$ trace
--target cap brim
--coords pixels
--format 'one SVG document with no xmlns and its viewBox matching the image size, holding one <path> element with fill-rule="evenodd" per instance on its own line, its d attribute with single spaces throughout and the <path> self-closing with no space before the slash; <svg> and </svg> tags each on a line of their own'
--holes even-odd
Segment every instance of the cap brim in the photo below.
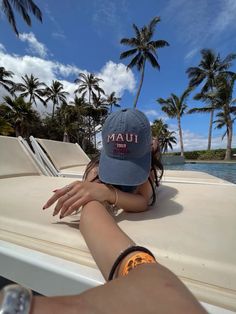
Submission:
<svg viewBox="0 0 236 314">
<path fill-rule="evenodd" d="M 139 185 L 143 183 L 148 179 L 150 171 L 151 165 L 151 153 L 149 152 L 139 159 L 125 160 L 118 159 L 112 158 L 106 155 L 102 149 L 99 164 L 99 170 L 98 172 L 100 180 L 105 183 L 117 185 L 134 186 Z"/>
</svg>

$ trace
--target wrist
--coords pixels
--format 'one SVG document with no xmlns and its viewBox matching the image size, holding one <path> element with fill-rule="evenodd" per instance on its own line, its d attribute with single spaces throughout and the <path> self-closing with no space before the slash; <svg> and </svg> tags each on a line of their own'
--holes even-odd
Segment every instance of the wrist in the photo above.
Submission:
<svg viewBox="0 0 236 314">
<path fill-rule="evenodd" d="M 109 203 L 115 207 L 117 205 L 118 199 L 118 194 L 117 189 L 116 189 L 111 185 L 109 185 L 108 187 L 107 185 L 108 192 L 107 196 L 108 194 L 107 200 Z"/>
</svg>

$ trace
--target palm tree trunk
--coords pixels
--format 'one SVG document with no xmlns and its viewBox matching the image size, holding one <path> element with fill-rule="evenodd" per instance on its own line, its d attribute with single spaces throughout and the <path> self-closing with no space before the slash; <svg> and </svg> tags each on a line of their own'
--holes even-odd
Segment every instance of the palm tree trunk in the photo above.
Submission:
<svg viewBox="0 0 236 314">
<path fill-rule="evenodd" d="M 96 134 L 95 125 L 94 127 L 94 143 L 95 149 L 96 151 L 97 141 L 97 137 L 96 139 L 97 132 Z"/>
<path fill-rule="evenodd" d="M 53 105 L 52 116 L 52 120 L 54 118 L 55 104 L 53 101 Z"/>
<path fill-rule="evenodd" d="M 183 140 L 182 131 L 180 117 L 178 117 L 178 124 L 179 134 L 180 144 L 181 152 L 181 156 L 184 156 L 184 151 Z"/>
<path fill-rule="evenodd" d="M 136 96 L 134 103 L 134 108 L 136 108 L 138 99 L 140 94 L 144 78 L 145 64 L 145 60 L 142 68 L 142 69 L 140 82 L 138 90 Z"/>
<path fill-rule="evenodd" d="M 63 138 L 63 142 L 68 142 L 69 144 L 70 140 L 69 135 L 65 129 L 64 131 Z"/>
<path fill-rule="evenodd" d="M 210 113 L 209 129 L 208 136 L 208 143 L 207 150 L 211 150 L 211 146 L 212 132 L 213 119 L 214 115 L 214 111 L 213 109 Z"/>
<path fill-rule="evenodd" d="M 15 133 L 16 137 L 21 136 L 21 128 L 20 123 L 16 123 L 15 128 Z"/>
<path fill-rule="evenodd" d="M 227 132 L 227 146 L 224 160 L 231 160 L 232 144 L 233 128 L 232 122 L 230 118 L 230 121 L 228 121 Z"/>
<path fill-rule="evenodd" d="M 88 102 L 89 100 L 89 105 L 91 105 L 90 101 L 91 103 L 91 92 L 89 88 L 89 98 Z"/>
</svg>

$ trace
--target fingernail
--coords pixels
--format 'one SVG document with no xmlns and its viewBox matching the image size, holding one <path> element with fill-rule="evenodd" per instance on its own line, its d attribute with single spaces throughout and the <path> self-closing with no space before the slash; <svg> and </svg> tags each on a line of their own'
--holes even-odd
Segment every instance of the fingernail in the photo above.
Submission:
<svg viewBox="0 0 236 314">
<path fill-rule="evenodd" d="M 54 216 L 58 213 L 55 212 L 53 212 L 53 216 Z"/>
<path fill-rule="evenodd" d="M 51 191 L 55 193 L 57 190 L 58 192 L 58 189 L 54 189 L 56 190 Z"/>
<path fill-rule="evenodd" d="M 46 209 L 46 205 L 44 205 L 42 209 L 44 209 L 42 210 Z"/>
<path fill-rule="evenodd" d="M 62 216 L 61 214 L 59 218 L 61 219 L 64 218 L 63 214 Z"/>
</svg>

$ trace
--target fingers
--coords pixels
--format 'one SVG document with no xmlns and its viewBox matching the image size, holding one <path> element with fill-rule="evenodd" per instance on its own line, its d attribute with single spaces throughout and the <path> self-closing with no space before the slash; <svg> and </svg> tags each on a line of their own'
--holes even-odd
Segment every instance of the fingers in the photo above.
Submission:
<svg viewBox="0 0 236 314">
<path fill-rule="evenodd" d="M 60 213 L 60 219 L 72 214 L 73 212 L 78 210 L 81 206 L 85 205 L 94 196 L 93 189 L 91 193 L 91 182 L 89 186 L 87 186 L 85 182 L 76 181 L 71 184 L 64 187 L 60 189 L 54 191 L 54 195 L 49 199 L 43 207 L 43 209 L 45 209 L 49 207 L 56 202 L 57 202 L 55 207 L 54 209 L 53 216 L 54 216 Z"/>
<path fill-rule="evenodd" d="M 86 197 L 83 197 L 81 198 L 77 201 L 70 205 L 71 206 L 64 207 L 61 209 L 60 218 L 61 219 L 72 214 L 73 212 L 78 210 L 83 204 L 84 206 L 87 201 Z"/>
<path fill-rule="evenodd" d="M 53 216 L 57 215 L 60 211 L 64 213 L 70 206 L 81 198 L 81 196 L 78 190 L 73 191 L 72 189 L 71 191 L 67 193 L 59 199 L 56 206 L 54 210 Z"/>
<path fill-rule="evenodd" d="M 56 202 L 59 198 L 63 196 L 67 193 L 69 193 L 74 186 L 80 183 L 81 182 L 77 181 L 69 185 L 67 185 L 64 187 L 60 189 L 54 190 L 55 191 L 53 196 L 49 199 L 43 207 L 43 209 L 45 209 L 49 207 Z"/>
</svg>

